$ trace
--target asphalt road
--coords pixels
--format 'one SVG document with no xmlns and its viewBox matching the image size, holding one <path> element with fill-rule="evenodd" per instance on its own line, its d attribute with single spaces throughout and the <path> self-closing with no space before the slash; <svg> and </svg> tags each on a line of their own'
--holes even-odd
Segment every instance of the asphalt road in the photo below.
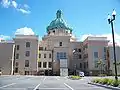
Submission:
<svg viewBox="0 0 120 90">
<path fill-rule="evenodd" d="M 95 90 L 93 89 L 102 90 L 111 90 L 106 88 L 105 88 L 92 85 L 88 84 L 87 83 L 93 78 L 89 77 L 84 77 L 80 80 L 71 80 L 66 77 L 54 76 L 0 76 L 0 90 Z"/>
</svg>

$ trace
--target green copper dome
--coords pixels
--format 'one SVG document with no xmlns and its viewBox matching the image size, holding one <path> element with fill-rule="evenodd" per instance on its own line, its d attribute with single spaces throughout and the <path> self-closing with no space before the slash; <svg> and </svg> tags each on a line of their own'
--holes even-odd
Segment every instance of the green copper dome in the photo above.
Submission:
<svg viewBox="0 0 120 90">
<path fill-rule="evenodd" d="M 62 17 L 62 13 L 61 10 L 58 10 L 56 14 L 56 19 L 52 21 L 48 27 L 47 26 L 47 31 L 54 29 L 63 29 L 70 30 L 72 33 L 72 28 L 68 27 L 68 26 L 65 21 L 64 21 Z"/>
</svg>

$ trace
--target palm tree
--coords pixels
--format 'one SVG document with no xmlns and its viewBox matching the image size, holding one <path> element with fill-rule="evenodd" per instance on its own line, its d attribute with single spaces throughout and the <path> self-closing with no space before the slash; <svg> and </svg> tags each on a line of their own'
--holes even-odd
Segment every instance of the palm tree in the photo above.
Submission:
<svg viewBox="0 0 120 90">
<path fill-rule="evenodd" d="M 97 66 L 98 64 L 100 74 L 102 74 L 102 67 L 103 63 L 102 59 L 99 59 L 97 63 Z"/>
</svg>

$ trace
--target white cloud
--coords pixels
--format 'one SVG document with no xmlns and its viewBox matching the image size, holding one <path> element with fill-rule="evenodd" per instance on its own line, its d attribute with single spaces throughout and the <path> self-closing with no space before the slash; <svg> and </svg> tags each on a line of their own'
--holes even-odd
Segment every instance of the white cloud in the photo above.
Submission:
<svg viewBox="0 0 120 90">
<path fill-rule="evenodd" d="M 20 8 L 21 9 L 16 9 L 19 11 L 23 13 L 24 14 L 29 14 L 30 12 L 31 11 L 27 10 Z"/>
<path fill-rule="evenodd" d="M 9 8 L 10 7 L 14 8 L 18 11 L 23 13 L 24 14 L 29 14 L 30 12 L 29 8 L 31 8 L 26 4 L 22 5 L 17 3 L 16 1 L 12 0 L 2 0 L 1 3 L 4 8 Z"/>
<path fill-rule="evenodd" d="M 2 35 L 0 35 L 0 41 L 3 40 L 11 39 L 10 38 L 10 36 Z"/>
<path fill-rule="evenodd" d="M 85 34 L 80 37 L 80 41 L 84 41 L 88 36 L 95 36 L 91 34 Z"/>
<path fill-rule="evenodd" d="M 8 8 L 10 5 L 10 1 L 8 0 L 2 0 L 1 3 L 4 8 Z"/>
<path fill-rule="evenodd" d="M 27 27 L 23 27 L 25 28 L 20 28 L 16 30 L 15 35 L 34 35 L 34 33 L 32 29 Z"/>
<path fill-rule="evenodd" d="M 26 4 L 24 4 L 24 5 L 16 9 L 19 11 L 23 13 L 23 14 L 27 14 L 31 13 L 29 9 L 30 7 Z"/>
<path fill-rule="evenodd" d="M 11 3 L 14 8 L 17 8 L 18 4 L 14 1 L 11 2 Z"/>
<path fill-rule="evenodd" d="M 28 9 L 31 8 L 26 4 L 24 4 L 24 7 Z"/>
<path fill-rule="evenodd" d="M 101 37 L 107 37 L 108 41 L 109 39 L 111 44 L 113 41 L 112 42 L 113 38 L 112 40 L 112 34 L 110 33 L 107 34 L 95 35 L 89 34 L 85 34 L 80 37 L 80 41 L 84 41 L 88 36 L 92 36 Z M 117 45 L 120 45 L 120 34 L 115 33 L 114 35 L 115 37 L 115 41 Z"/>
</svg>

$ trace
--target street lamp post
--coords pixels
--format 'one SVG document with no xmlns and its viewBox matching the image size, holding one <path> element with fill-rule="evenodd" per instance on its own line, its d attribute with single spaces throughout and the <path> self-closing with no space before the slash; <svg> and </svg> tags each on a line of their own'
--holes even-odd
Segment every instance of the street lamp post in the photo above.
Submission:
<svg viewBox="0 0 120 90">
<path fill-rule="evenodd" d="M 74 64 L 74 75 L 76 75 L 76 64 Z M 77 51 L 75 49 L 72 51 L 74 56 L 75 53 Z"/>
<path fill-rule="evenodd" d="M 113 22 L 115 19 L 116 13 L 114 9 L 112 15 L 113 16 L 112 18 L 109 14 L 108 17 L 108 21 L 110 25 L 111 23 L 112 32 L 113 44 L 113 48 L 114 56 L 115 68 L 115 79 L 118 80 L 117 73 L 117 67 L 116 62 L 116 58 L 115 45 L 114 32 Z"/>
</svg>

